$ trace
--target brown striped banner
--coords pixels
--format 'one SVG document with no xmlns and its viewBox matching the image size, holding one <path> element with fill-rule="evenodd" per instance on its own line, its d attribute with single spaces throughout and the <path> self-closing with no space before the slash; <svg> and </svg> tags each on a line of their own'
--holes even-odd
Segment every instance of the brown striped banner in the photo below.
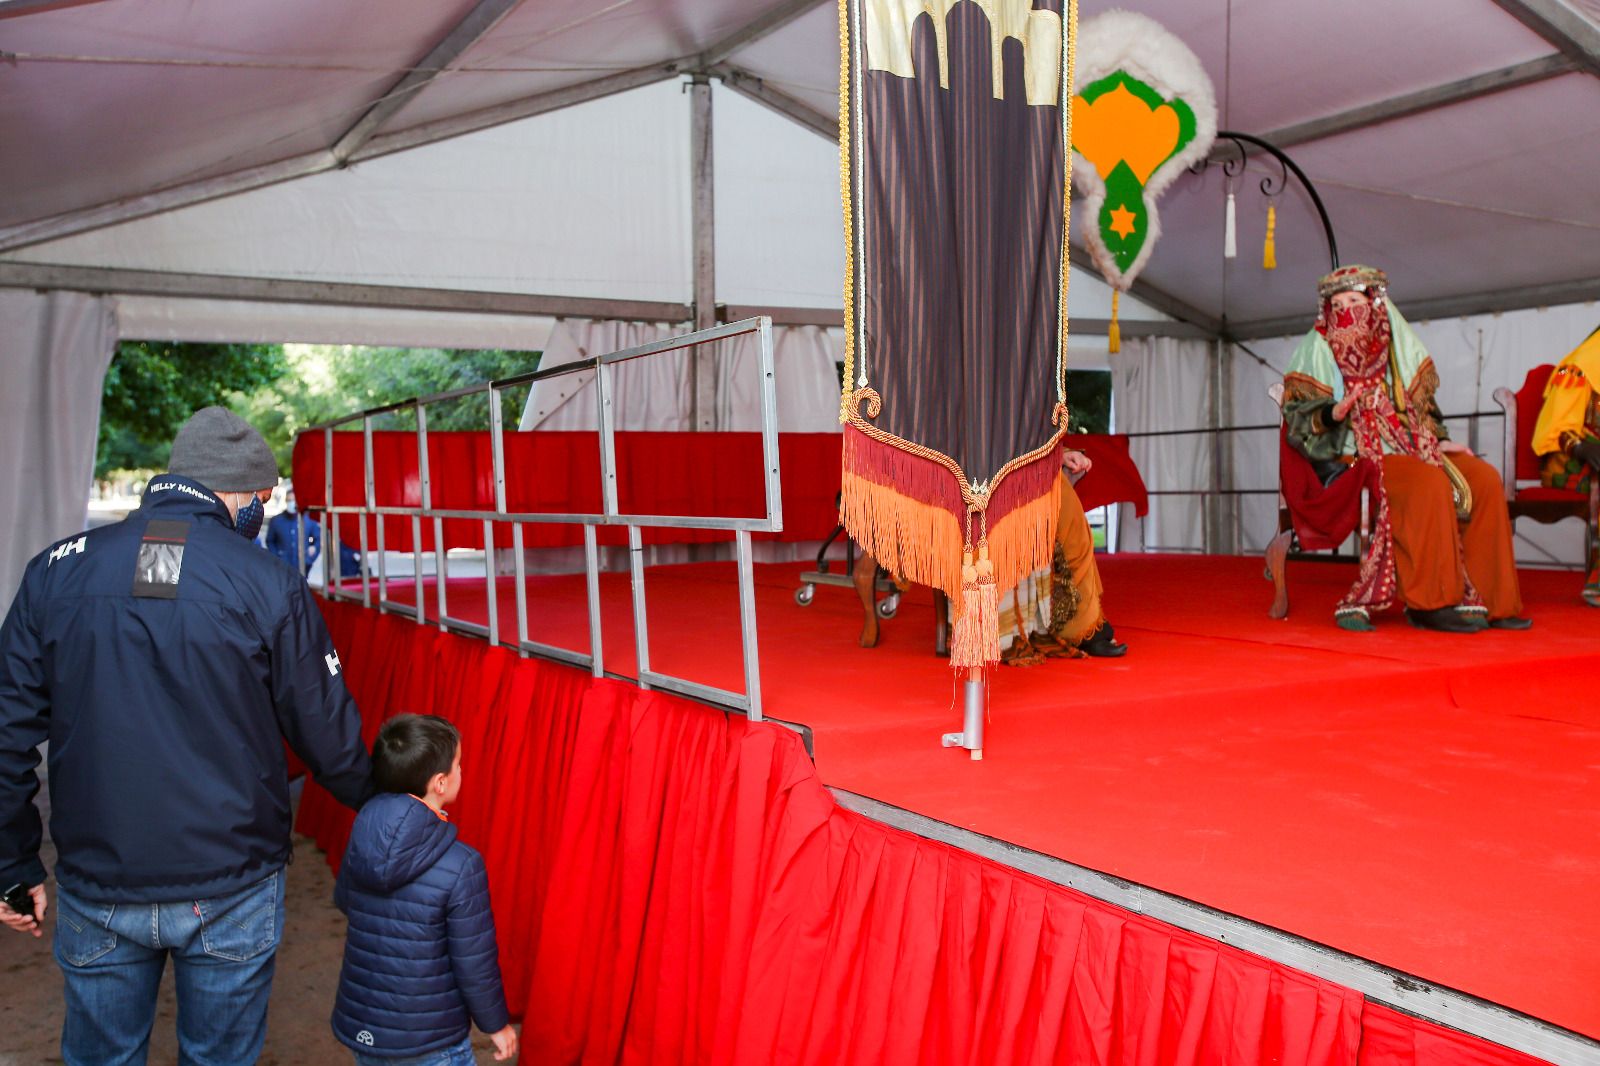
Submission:
<svg viewBox="0 0 1600 1066">
<path fill-rule="evenodd" d="M 1065 416 L 1064 376 L 1069 110 L 1062 105 L 1068 90 L 1076 13 L 1070 0 L 841 0 L 841 156 L 848 251 L 846 285 L 847 355 L 841 416 L 845 424 L 842 519 L 852 537 L 897 575 L 945 590 L 958 613 L 951 665 L 967 669 L 999 660 L 995 600 L 1030 572 L 1051 564 Z"/>
</svg>

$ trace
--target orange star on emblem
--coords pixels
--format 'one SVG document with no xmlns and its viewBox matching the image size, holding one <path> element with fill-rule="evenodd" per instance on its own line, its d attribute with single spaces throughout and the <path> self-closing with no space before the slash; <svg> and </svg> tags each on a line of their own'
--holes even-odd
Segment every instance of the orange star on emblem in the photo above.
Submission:
<svg viewBox="0 0 1600 1066">
<path fill-rule="evenodd" d="M 1111 220 L 1110 229 L 1125 241 L 1136 229 L 1135 214 L 1120 204 L 1110 212 Z"/>
</svg>

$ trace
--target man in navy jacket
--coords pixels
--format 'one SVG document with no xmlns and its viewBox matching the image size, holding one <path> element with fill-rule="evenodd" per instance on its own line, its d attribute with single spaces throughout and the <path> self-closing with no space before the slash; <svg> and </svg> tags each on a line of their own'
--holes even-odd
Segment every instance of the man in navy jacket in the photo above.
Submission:
<svg viewBox="0 0 1600 1066">
<path fill-rule="evenodd" d="M 47 908 L 36 806 L 38 746 L 48 739 L 52 835 L 58 851 L 55 954 L 65 976 L 66 1013 L 62 1042 L 65 1062 L 143 1061 L 165 957 L 174 959 L 180 1044 L 185 1062 L 253 1062 L 259 1054 L 283 913 L 283 869 L 290 856 L 290 809 L 283 741 L 304 761 L 317 781 L 354 809 L 371 793 L 371 769 L 339 659 L 308 588 L 295 571 L 251 543 L 278 471 L 261 434 L 230 412 L 214 406 L 195 413 L 174 440 L 169 473 L 150 480 L 139 509 L 121 523 L 61 541 L 31 560 L 0 634 L 0 887 L 21 886 L 32 900 L 32 915 L 0 906 L 0 921 L 37 937 Z"/>
</svg>

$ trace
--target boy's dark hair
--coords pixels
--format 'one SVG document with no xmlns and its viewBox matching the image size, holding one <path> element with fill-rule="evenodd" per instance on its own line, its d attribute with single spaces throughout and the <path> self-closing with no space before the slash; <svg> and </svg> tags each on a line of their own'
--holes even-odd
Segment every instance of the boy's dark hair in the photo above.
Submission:
<svg viewBox="0 0 1600 1066">
<path fill-rule="evenodd" d="M 446 719 L 433 715 L 402 714 L 384 723 L 374 742 L 372 754 L 374 783 L 380 792 L 407 793 L 421 798 L 425 796 L 428 784 L 435 774 L 450 774 L 460 739 L 459 731 Z"/>
</svg>

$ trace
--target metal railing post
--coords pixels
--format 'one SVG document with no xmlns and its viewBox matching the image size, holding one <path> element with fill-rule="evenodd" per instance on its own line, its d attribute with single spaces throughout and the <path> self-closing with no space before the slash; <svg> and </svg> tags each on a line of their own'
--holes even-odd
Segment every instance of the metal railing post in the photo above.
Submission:
<svg viewBox="0 0 1600 1066">
<path fill-rule="evenodd" d="M 597 678 L 604 676 L 600 604 L 599 571 L 596 526 L 588 523 L 583 526 L 590 643 L 591 673 Z"/>
<path fill-rule="evenodd" d="M 753 559 L 750 531 L 741 529 L 735 532 L 745 689 L 749 704 L 748 715 L 751 721 L 761 721 L 762 709 L 753 581 Z"/>
<path fill-rule="evenodd" d="M 632 602 L 636 648 L 636 669 L 642 687 L 647 689 L 651 687 L 644 679 L 650 670 L 649 663 L 648 632 L 644 578 L 642 531 L 638 525 L 628 525 L 628 541 L 631 577 Z"/>
<path fill-rule="evenodd" d="M 333 428 L 324 429 L 325 457 L 325 484 L 323 553 L 324 569 L 324 595 L 332 597 L 338 588 L 337 572 L 338 543 L 337 516 L 334 512 L 334 457 Z M 331 568 L 329 562 L 330 555 L 336 563 Z"/>
</svg>

